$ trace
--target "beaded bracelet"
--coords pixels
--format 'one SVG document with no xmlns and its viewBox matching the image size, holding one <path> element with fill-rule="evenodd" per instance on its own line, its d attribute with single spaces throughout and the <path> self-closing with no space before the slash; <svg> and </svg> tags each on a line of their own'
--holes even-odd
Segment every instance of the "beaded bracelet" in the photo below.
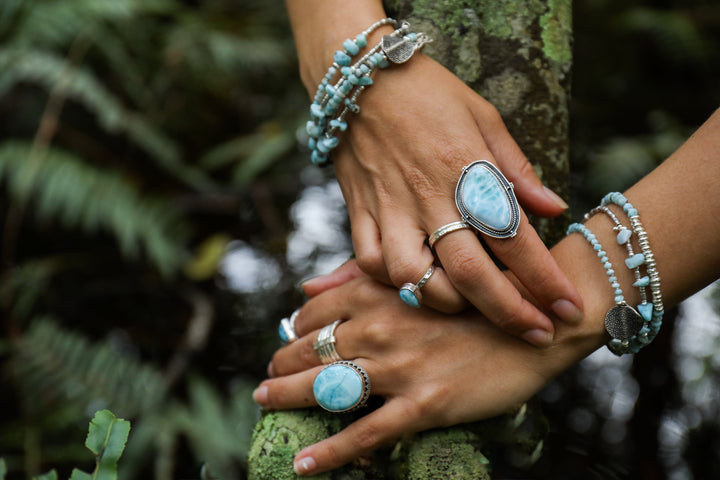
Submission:
<svg viewBox="0 0 720 480">
<path fill-rule="evenodd" d="M 612 338 L 607 345 L 610 350 L 617 355 L 621 355 L 629 350 L 632 340 L 644 325 L 643 317 L 632 307 L 626 303 L 623 292 L 611 263 L 606 252 L 594 234 L 584 225 L 580 223 L 574 223 L 569 226 L 567 231 L 568 235 L 576 232 L 582 234 L 592 247 L 603 264 L 608 279 L 614 291 L 616 305 L 609 309 L 605 317 L 605 328 Z"/>
<path fill-rule="evenodd" d="M 648 236 L 641 223 L 637 209 L 629 202 L 625 196 L 618 192 L 610 192 L 601 200 L 601 206 L 606 206 L 611 203 L 621 207 L 630 220 L 631 227 L 637 239 L 642 254 L 636 254 L 634 262 L 640 265 L 644 264 L 652 297 L 652 313 L 650 322 L 647 331 L 641 331 L 640 336 L 641 344 L 634 353 L 655 338 L 661 327 L 664 314 L 664 308 L 662 299 L 660 277 L 657 269 L 655 260 L 648 240 Z"/>
<path fill-rule="evenodd" d="M 423 34 L 409 33 L 410 25 L 405 21 L 397 28 L 397 23 L 393 18 L 387 18 L 374 23 L 353 40 L 346 39 L 343 44 L 344 50 L 339 50 L 334 54 L 333 63 L 320 83 L 310 108 L 311 120 L 306 123 L 306 130 L 309 136 L 308 145 L 311 151 L 311 161 L 320 167 L 329 163 L 328 153 L 340 143 L 335 134 L 337 130 L 344 131 L 348 128 L 345 118 L 348 112 L 359 113 L 360 108 L 356 100 L 366 87 L 373 84 L 371 76 L 376 67 L 382 69 L 388 67 L 390 63 L 397 64 L 403 63 L 410 59 L 414 53 L 431 40 Z M 366 37 L 377 28 L 387 24 L 393 24 L 397 29 L 393 33 L 384 36 L 380 42 L 354 64 L 351 65 L 352 59 L 367 43 Z M 330 84 L 339 71 L 341 75 L 336 84 Z M 345 106 L 343 110 L 335 117 L 341 105 Z"/>
</svg>

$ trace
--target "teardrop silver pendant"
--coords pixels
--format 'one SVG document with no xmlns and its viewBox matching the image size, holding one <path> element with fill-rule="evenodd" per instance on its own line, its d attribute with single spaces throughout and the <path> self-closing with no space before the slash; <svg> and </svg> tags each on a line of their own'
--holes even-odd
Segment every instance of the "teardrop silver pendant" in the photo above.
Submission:
<svg viewBox="0 0 720 480">
<path fill-rule="evenodd" d="M 413 42 L 409 39 L 405 37 L 400 37 L 388 35 L 384 35 L 382 39 L 381 47 L 387 58 L 391 62 L 395 64 L 400 64 L 405 62 L 413 56 L 415 50 Z"/>
<path fill-rule="evenodd" d="M 464 220 L 482 233 L 495 238 L 509 238 L 515 236 L 519 225 L 520 215 L 519 206 L 511 184 L 495 165 L 485 160 L 478 160 L 463 168 L 462 173 L 458 181 L 455 194 L 456 204 Z"/>
</svg>

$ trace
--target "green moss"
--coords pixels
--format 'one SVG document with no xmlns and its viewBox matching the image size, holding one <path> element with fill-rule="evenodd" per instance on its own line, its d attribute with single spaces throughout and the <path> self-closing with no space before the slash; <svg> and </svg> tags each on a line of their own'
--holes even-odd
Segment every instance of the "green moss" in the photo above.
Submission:
<svg viewBox="0 0 720 480">
<path fill-rule="evenodd" d="M 421 434 L 409 445 L 407 480 L 459 479 L 490 480 L 487 470 L 489 464 L 487 458 L 475 449 L 474 445 L 478 443 L 477 435 L 461 428 L 452 428 L 444 430 L 435 430 Z"/>
<path fill-rule="evenodd" d="M 338 431 L 341 427 L 338 417 L 327 415 L 311 410 L 292 410 L 265 413 L 254 429 L 252 443 L 249 454 L 249 480 L 294 480 L 300 478 L 311 478 L 319 480 L 330 480 L 332 476 L 328 473 L 312 477 L 299 477 L 293 473 L 293 458 L 301 449 L 324 439 L 332 432 Z"/>
<path fill-rule="evenodd" d="M 542 31 L 541 36 L 543 43 L 543 49 L 546 57 L 565 66 L 564 69 L 569 69 L 572 58 L 571 46 L 572 34 L 572 25 L 571 0 L 548 0 L 548 11 L 540 17 L 540 24 Z"/>
</svg>

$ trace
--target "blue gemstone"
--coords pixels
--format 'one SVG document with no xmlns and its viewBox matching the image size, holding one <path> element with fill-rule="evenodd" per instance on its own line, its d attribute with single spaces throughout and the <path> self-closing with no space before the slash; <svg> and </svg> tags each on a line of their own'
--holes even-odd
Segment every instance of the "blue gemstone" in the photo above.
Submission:
<svg viewBox="0 0 720 480">
<path fill-rule="evenodd" d="M 338 65 L 343 66 L 348 66 L 350 65 L 352 60 L 351 57 L 344 52 L 342 51 L 337 51 L 334 55 L 334 60 Z"/>
<path fill-rule="evenodd" d="M 373 81 L 369 76 L 365 75 L 366 76 L 359 77 L 358 80 L 358 85 L 362 86 L 366 86 L 374 84 L 373 83 Z"/>
<path fill-rule="evenodd" d="M 321 371 L 316 377 L 313 384 L 313 393 L 315 398 L 319 405 L 327 410 L 334 412 L 341 412 L 352 408 L 361 400 L 363 392 L 363 380 L 356 370 L 346 365 L 340 364 L 332 364 Z"/>
<path fill-rule="evenodd" d="M 468 222 L 482 231 L 484 230 L 475 223 L 479 222 L 483 226 L 499 232 L 513 232 L 517 227 L 518 219 L 511 204 L 511 196 L 498 176 L 500 172 L 494 173 L 495 167 L 487 162 L 475 162 L 466 169 L 459 182 L 456 197 L 458 207 L 463 215 L 469 215 Z"/>
<path fill-rule="evenodd" d="M 650 280 L 648 276 L 644 276 L 633 283 L 634 288 L 635 287 L 644 287 L 649 285 Z"/>
<path fill-rule="evenodd" d="M 402 287 L 399 291 L 399 296 L 403 302 L 412 307 L 418 308 L 420 307 L 420 303 L 415 294 L 409 290 Z"/>
<path fill-rule="evenodd" d="M 281 323 L 278 328 L 278 334 L 280 338 L 283 343 L 288 343 L 289 339 L 285 330 L 285 329 Z"/>
<path fill-rule="evenodd" d="M 358 34 L 355 39 L 355 43 L 356 43 L 358 47 L 362 48 L 366 46 L 367 46 L 367 41 L 366 36 L 362 34 Z"/>
<path fill-rule="evenodd" d="M 355 55 L 359 52 L 359 47 L 356 43 L 349 39 L 346 39 L 343 43 L 343 47 L 344 47 L 347 53 L 354 56 Z"/>
<path fill-rule="evenodd" d="M 652 313 L 653 305 L 652 303 L 647 303 L 643 304 L 639 304 L 637 307 L 638 312 L 642 315 L 643 319 L 648 322 L 650 321 L 652 317 Z"/>
<path fill-rule="evenodd" d="M 632 231 L 628 229 L 623 229 L 618 233 L 617 238 L 617 243 L 621 245 L 625 244 L 630 238 L 632 234 Z"/>
<path fill-rule="evenodd" d="M 630 269 L 634 269 L 645 263 L 645 258 L 643 254 L 639 253 L 625 259 L 626 266 Z"/>
</svg>

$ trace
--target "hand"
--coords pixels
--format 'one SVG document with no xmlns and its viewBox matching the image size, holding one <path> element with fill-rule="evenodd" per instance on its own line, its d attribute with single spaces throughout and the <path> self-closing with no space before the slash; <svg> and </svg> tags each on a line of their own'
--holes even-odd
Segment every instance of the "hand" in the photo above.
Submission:
<svg viewBox="0 0 720 480">
<path fill-rule="evenodd" d="M 392 67 L 378 73 L 376 83 L 365 91 L 360 100 L 362 112 L 350 119 L 350 126 L 332 157 L 349 212 L 357 261 L 363 271 L 379 281 L 398 287 L 407 282 L 417 283 L 433 260 L 433 253 L 424 241 L 438 228 L 461 218 L 454 201 L 454 190 L 462 168 L 476 159 L 487 159 L 499 167 L 514 185 L 520 203 L 534 213 L 544 216 L 558 215 L 566 206 L 559 197 L 543 187 L 529 163 L 509 134 L 496 110 L 442 66 L 425 56 L 417 54 L 406 64 Z M 435 249 L 441 265 L 422 289 L 424 304 L 446 313 L 458 312 L 466 308 L 468 300 L 499 327 L 536 345 L 546 346 L 552 341 L 554 326 L 547 316 L 525 299 L 495 265 L 473 232 L 467 229 L 451 233 L 437 242 Z M 581 317 L 579 296 L 528 222 L 522 214 L 517 236 L 510 239 L 485 238 L 487 245 L 537 299 L 541 307 L 565 320 L 578 321 Z"/>
<path fill-rule="evenodd" d="M 272 379 L 264 381 L 254 393 L 255 400 L 266 409 L 286 409 L 316 406 L 312 391 L 313 380 L 322 367 L 313 346 L 319 329 L 339 318 L 347 319 L 335 329 L 337 353 L 343 358 L 351 360 L 363 366 L 371 377 L 372 394 L 386 397 L 383 406 L 355 422 L 339 433 L 298 453 L 295 462 L 296 472 L 303 474 L 314 474 L 338 467 L 408 433 L 482 419 L 504 412 L 525 401 L 536 392 L 554 375 L 578 358 L 568 356 L 559 361 L 553 349 L 541 350 L 506 335 L 474 312 L 450 316 L 426 309 L 408 309 L 398 298 L 395 291 L 364 276 L 345 282 L 310 299 L 296 318 L 295 329 L 300 339 L 276 351 L 269 369 Z M 353 269 L 353 262 L 349 262 L 344 269 Z"/>
</svg>

